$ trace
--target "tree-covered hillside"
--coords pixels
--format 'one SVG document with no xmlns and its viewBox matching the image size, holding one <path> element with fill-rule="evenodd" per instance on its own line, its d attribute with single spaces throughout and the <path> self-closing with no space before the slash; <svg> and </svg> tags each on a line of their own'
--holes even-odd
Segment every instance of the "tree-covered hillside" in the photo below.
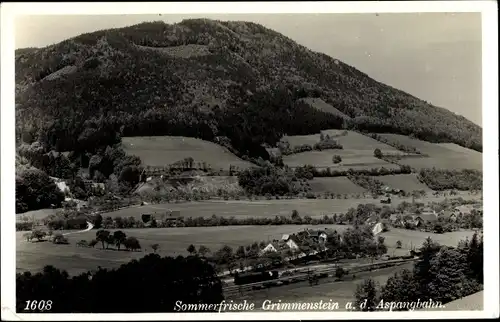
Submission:
<svg viewBox="0 0 500 322">
<path fill-rule="evenodd" d="M 171 25 L 162 22 L 144 23 L 126 28 L 107 30 L 85 34 L 42 49 L 17 50 L 16 55 L 16 117 L 17 139 L 30 143 L 38 141 L 50 149 L 80 153 L 94 152 L 99 148 L 116 144 L 121 136 L 158 135 L 177 135 L 197 137 L 212 141 L 225 137 L 239 154 L 255 157 L 267 155 L 261 143 L 274 145 L 283 134 L 311 134 L 329 128 L 348 128 L 363 131 L 400 133 L 433 142 L 451 142 L 480 151 L 482 131 L 480 127 L 460 116 L 429 104 L 410 95 L 378 82 L 358 70 L 324 54 L 313 52 L 282 35 L 255 23 L 243 22 L 223 22 L 196 18 Z M 305 97 L 319 97 L 349 117 L 344 117 L 317 110 L 299 99 Z"/>
</svg>

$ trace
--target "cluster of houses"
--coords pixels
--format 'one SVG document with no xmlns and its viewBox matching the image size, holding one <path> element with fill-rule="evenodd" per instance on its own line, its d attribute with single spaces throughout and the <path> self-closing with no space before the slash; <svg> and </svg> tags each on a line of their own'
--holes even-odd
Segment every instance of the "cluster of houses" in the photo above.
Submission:
<svg viewBox="0 0 500 322">
<path fill-rule="evenodd" d="M 366 220 L 366 224 L 374 226 L 374 235 L 376 230 L 379 231 L 381 228 L 375 229 L 377 223 L 381 225 L 383 230 L 386 226 L 403 227 L 410 225 L 417 228 L 422 227 L 442 221 L 447 222 L 456 222 L 458 218 L 471 215 L 473 210 L 482 211 L 482 206 L 476 205 L 463 205 L 448 209 L 442 210 L 438 212 L 430 208 L 424 208 L 419 214 L 407 212 L 393 214 L 387 219 L 380 220 L 378 216 L 373 215 Z"/>
<path fill-rule="evenodd" d="M 306 256 L 315 255 L 328 249 L 325 247 L 328 236 L 332 234 L 334 230 L 328 229 L 313 230 L 307 229 L 294 234 L 284 234 L 281 239 L 272 241 L 261 250 L 261 254 L 272 252 L 275 252 L 293 254 L 293 258 L 301 258 Z"/>
</svg>

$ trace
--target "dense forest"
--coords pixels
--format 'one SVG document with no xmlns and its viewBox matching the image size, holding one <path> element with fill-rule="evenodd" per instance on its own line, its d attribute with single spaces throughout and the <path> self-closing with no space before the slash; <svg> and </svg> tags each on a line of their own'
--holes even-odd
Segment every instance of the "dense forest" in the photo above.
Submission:
<svg viewBox="0 0 500 322">
<path fill-rule="evenodd" d="M 51 303 L 50 313 L 76 313 L 83 312 L 106 313 L 175 312 L 177 302 L 190 303 L 219 304 L 223 299 L 221 282 L 212 265 L 200 258 L 195 256 L 183 257 L 161 257 L 156 254 L 149 254 L 139 260 L 133 260 L 115 269 L 110 270 L 101 268 L 70 277 L 66 271 L 62 271 L 51 266 L 46 266 L 41 273 L 32 274 L 28 272 L 16 275 L 16 304 L 17 312 L 36 313 L 50 312 L 37 309 L 33 310 L 26 309 L 27 302 L 37 299 L 45 299 L 45 303 Z"/>
<path fill-rule="evenodd" d="M 100 31 L 82 35 L 42 49 L 20 50 L 16 52 L 16 118 L 17 140 L 29 143 L 37 141 L 56 151 L 96 152 L 99 148 L 118 143 L 120 136 L 145 135 L 178 135 L 198 137 L 212 141 L 217 137 L 227 137 L 240 155 L 268 158 L 261 143 L 275 144 L 283 134 L 312 134 L 328 128 L 347 128 L 361 131 L 399 133 L 434 142 L 452 142 L 481 151 L 481 128 L 471 122 L 444 109 L 432 106 L 405 93 L 375 81 L 354 68 L 326 55 L 313 52 L 282 35 L 257 24 L 245 22 L 224 22 L 194 18 L 171 25 L 161 22 L 145 23 L 125 28 Z M 300 100 L 305 97 L 319 97 L 349 117 L 344 117 L 317 110 Z"/>
</svg>

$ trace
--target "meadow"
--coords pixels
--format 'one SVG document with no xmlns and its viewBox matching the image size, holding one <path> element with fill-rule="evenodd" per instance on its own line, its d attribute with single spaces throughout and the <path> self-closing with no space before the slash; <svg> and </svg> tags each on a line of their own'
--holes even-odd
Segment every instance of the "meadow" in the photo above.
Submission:
<svg viewBox="0 0 500 322">
<path fill-rule="evenodd" d="M 398 161 L 399 164 L 410 166 L 417 169 L 428 168 L 434 168 L 451 170 L 470 169 L 482 170 L 482 153 L 459 146 L 455 144 L 437 144 L 410 138 L 411 137 L 395 134 L 380 134 L 380 136 L 417 149 L 422 153 L 429 155 L 429 157 L 417 158 L 404 158 Z"/>
<path fill-rule="evenodd" d="M 311 165 L 320 168 L 324 168 L 328 167 L 332 170 L 342 171 L 346 171 L 351 168 L 355 170 L 360 170 L 384 167 L 388 169 L 399 169 L 399 166 L 374 157 L 373 154 L 373 150 L 356 150 L 336 149 L 335 150 L 309 151 L 283 156 L 283 162 L 290 167 L 300 167 L 304 165 Z M 339 155 L 342 159 L 341 163 L 335 164 L 333 163 L 332 159 L 334 155 Z"/>
<path fill-rule="evenodd" d="M 313 180 L 307 181 L 311 188 L 311 192 L 316 193 L 321 193 L 326 192 L 338 194 L 355 194 L 359 193 L 362 194 L 367 192 L 367 190 L 355 184 L 350 180 L 346 177 L 322 177 L 318 178 L 314 178 Z"/>
<path fill-rule="evenodd" d="M 30 211 L 23 213 L 16 214 L 16 222 L 31 221 L 32 221 L 32 219 L 38 220 L 43 219 L 53 214 L 55 215 L 58 211 L 62 210 L 62 208 L 60 208 L 54 209 L 51 208 L 47 209 L 42 209 Z"/>
<path fill-rule="evenodd" d="M 380 200 L 371 198 L 365 198 L 355 199 L 351 198 L 349 199 L 291 199 L 269 200 L 210 200 L 195 202 L 170 203 L 147 205 L 123 209 L 102 214 L 105 217 L 128 217 L 132 216 L 139 220 L 142 213 L 162 213 L 166 210 L 179 211 L 181 216 L 188 217 L 210 217 L 214 214 L 218 216 L 242 218 L 247 217 L 273 217 L 277 215 L 291 215 L 293 210 L 297 210 L 301 216 L 321 217 L 325 215 L 331 215 L 334 213 L 346 213 L 350 207 L 356 207 L 360 204 L 366 204 L 371 203 L 380 205 Z M 425 203 L 433 201 L 442 201 L 446 197 L 429 195 L 424 197 L 415 199 L 416 201 Z M 399 197 L 393 196 L 391 204 L 395 206 L 404 201 L 409 202 L 413 201 L 411 197 Z M 460 192 L 456 197 L 461 197 L 467 200 L 472 199 L 476 199 L 479 197 Z"/>
<path fill-rule="evenodd" d="M 433 190 L 423 183 L 419 181 L 416 174 L 400 174 L 402 175 L 397 175 L 377 176 L 372 178 L 380 181 L 384 184 L 392 188 L 404 190 L 405 192 L 409 192 L 417 190 L 423 190 L 429 192 Z"/>
<path fill-rule="evenodd" d="M 67 270 L 70 275 L 78 274 L 98 267 L 109 268 L 115 268 L 133 259 L 138 259 L 151 252 L 151 245 L 157 243 L 161 246 L 157 253 L 163 256 L 187 255 L 187 248 L 191 243 L 198 247 L 203 244 L 214 251 L 225 245 L 229 245 L 234 249 L 240 246 L 245 246 L 255 242 L 279 239 L 282 235 L 297 232 L 307 228 L 330 228 L 341 232 L 349 227 L 345 225 L 283 225 L 281 226 L 238 226 L 216 227 L 123 229 L 126 234 L 138 238 L 143 249 L 142 251 L 134 252 L 111 250 L 102 250 L 100 243 L 93 248 L 76 247 L 76 242 L 83 239 L 88 241 L 95 238 L 96 230 L 80 233 L 76 232 L 66 236 L 71 244 L 67 245 L 56 245 L 49 242 L 26 242 L 23 238 L 23 232 L 16 232 L 16 267 L 18 272 L 27 271 L 39 271 L 46 265 L 52 265 L 61 269 Z M 419 247 L 426 237 L 430 236 L 436 241 L 444 245 L 456 246 L 459 240 L 463 239 L 467 236 L 472 236 L 473 232 L 469 231 L 454 232 L 440 235 L 426 232 L 393 229 L 381 234 L 385 239 L 389 255 L 404 255 L 414 246 Z M 402 249 L 396 250 L 395 245 L 399 239 L 403 245 Z"/>
<path fill-rule="evenodd" d="M 207 166 L 215 170 L 223 169 L 228 170 L 230 165 L 235 166 L 241 169 L 252 167 L 251 163 L 239 158 L 223 147 L 214 143 L 190 137 L 164 136 L 157 136 L 155 137 L 123 137 L 122 142 L 125 151 L 129 154 L 135 155 L 141 158 L 143 165 L 150 166 L 166 166 L 189 157 L 193 158 L 195 163 L 202 162 L 206 162 Z"/>
<path fill-rule="evenodd" d="M 310 151 L 284 156 L 283 159 L 284 163 L 291 167 L 297 167 L 307 164 L 319 167 L 329 167 L 333 170 L 348 170 L 349 168 L 358 169 L 369 169 L 379 167 L 384 167 L 388 169 L 399 168 L 398 166 L 376 158 L 374 156 L 374 149 L 378 148 L 383 152 L 387 152 L 394 153 L 398 152 L 395 148 L 377 141 L 369 137 L 353 131 L 347 131 L 347 135 L 338 135 L 343 132 L 339 130 L 326 130 L 322 133 L 331 135 L 339 143 L 343 146 L 343 149 L 332 149 L 321 151 Z M 313 145 L 318 142 L 320 138 L 320 133 L 315 135 L 297 136 L 288 136 L 284 138 L 293 146 L 305 144 Z M 334 164 L 331 158 L 335 155 L 339 155 L 342 159 L 340 163 Z"/>
</svg>

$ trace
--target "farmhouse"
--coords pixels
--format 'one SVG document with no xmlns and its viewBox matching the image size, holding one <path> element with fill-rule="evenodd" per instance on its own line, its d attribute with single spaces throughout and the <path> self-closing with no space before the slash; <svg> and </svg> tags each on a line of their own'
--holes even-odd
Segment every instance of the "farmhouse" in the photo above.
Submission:
<svg viewBox="0 0 500 322">
<path fill-rule="evenodd" d="M 473 209 L 474 208 L 469 205 L 462 205 L 454 208 L 453 211 L 456 215 L 466 215 L 466 216 L 470 215 Z"/>
<path fill-rule="evenodd" d="M 438 219 L 437 215 L 436 214 L 427 212 L 428 213 L 423 213 L 419 215 L 416 215 L 412 216 L 413 222 L 414 225 L 418 227 L 429 223 L 433 223 L 437 221 Z"/>
<path fill-rule="evenodd" d="M 278 246 L 274 243 L 269 243 L 267 246 L 262 249 L 261 253 L 264 254 L 262 253 L 273 252 L 277 252 L 278 250 Z"/>
<path fill-rule="evenodd" d="M 374 215 L 370 216 L 365 222 L 365 224 L 370 225 L 370 226 L 376 224 L 379 220 L 378 216 Z"/>
<path fill-rule="evenodd" d="M 284 240 L 287 246 L 292 250 L 300 250 L 300 241 L 298 237 L 294 235 L 290 235 L 284 234 L 282 240 Z"/>
<path fill-rule="evenodd" d="M 457 213 L 454 212 L 449 210 L 443 210 L 438 214 L 438 218 L 442 218 L 446 221 L 450 221 L 454 222 L 456 221 L 458 217 Z"/>
<path fill-rule="evenodd" d="M 402 224 L 404 224 L 402 218 L 403 218 L 403 214 L 391 214 L 389 218 L 389 222 L 394 226 L 404 225 Z"/>
<path fill-rule="evenodd" d="M 325 231 L 321 230 L 306 230 L 307 234 L 308 232 L 308 237 L 312 239 L 314 242 L 321 243 L 325 243 L 327 239 L 327 234 Z"/>
</svg>

